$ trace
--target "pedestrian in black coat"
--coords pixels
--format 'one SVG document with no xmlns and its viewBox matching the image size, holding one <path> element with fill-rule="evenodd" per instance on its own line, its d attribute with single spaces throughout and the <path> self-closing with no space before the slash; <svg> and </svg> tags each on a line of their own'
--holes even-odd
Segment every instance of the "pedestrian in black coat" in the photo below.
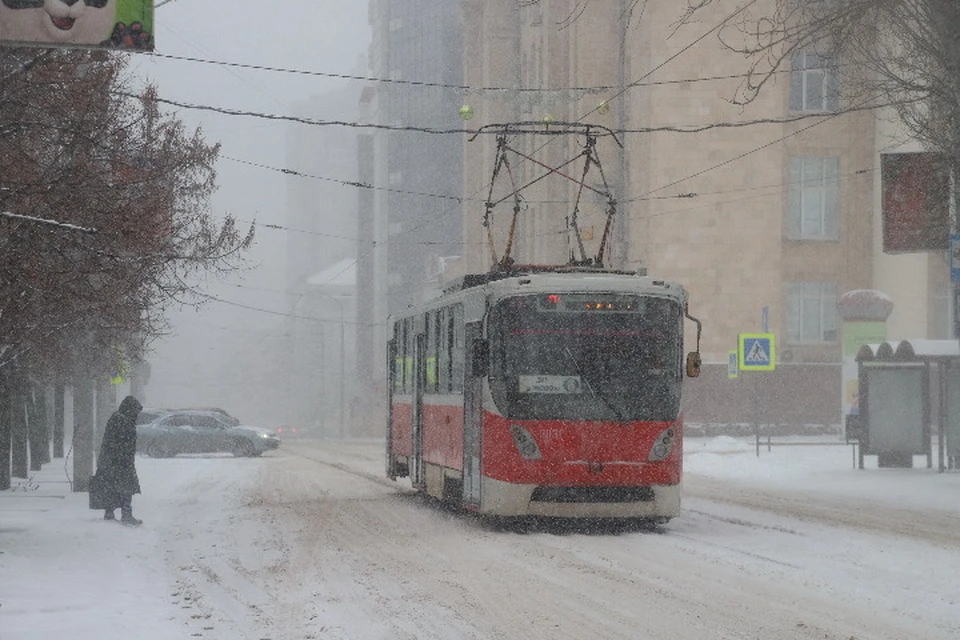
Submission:
<svg viewBox="0 0 960 640">
<path fill-rule="evenodd" d="M 143 522 L 133 517 L 132 508 L 132 495 L 141 493 L 139 481 L 135 467 L 135 460 L 137 433 L 135 423 L 142 406 L 138 400 L 132 396 L 128 396 L 123 399 L 119 408 L 109 419 L 104 432 L 99 455 L 97 475 L 101 478 L 107 494 L 111 496 L 113 507 L 106 509 L 104 519 L 111 520 L 115 519 L 115 508 L 121 508 L 121 523 L 131 525 L 138 525 Z"/>
</svg>

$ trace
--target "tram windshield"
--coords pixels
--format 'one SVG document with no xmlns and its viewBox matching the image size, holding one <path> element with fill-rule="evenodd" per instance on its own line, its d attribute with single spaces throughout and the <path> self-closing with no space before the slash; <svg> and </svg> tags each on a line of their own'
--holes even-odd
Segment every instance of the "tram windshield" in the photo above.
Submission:
<svg viewBox="0 0 960 640">
<path fill-rule="evenodd" d="M 663 298 L 618 294 L 561 293 L 513 297 L 503 300 L 490 312 L 488 332 L 491 350 L 490 384 L 494 401 L 502 413 L 511 419 L 630 420 L 675 420 L 679 412 L 681 389 L 682 312 L 678 301 Z"/>
</svg>

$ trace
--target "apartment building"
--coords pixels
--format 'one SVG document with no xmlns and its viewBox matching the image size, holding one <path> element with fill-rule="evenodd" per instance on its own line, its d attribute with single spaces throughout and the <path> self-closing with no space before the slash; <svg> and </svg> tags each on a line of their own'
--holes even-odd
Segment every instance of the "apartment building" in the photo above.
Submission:
<svg viewBox="0 0 960 640">
<path fill-rule="evenodd" d="M 371 75 L 390 80 L 368 88 L 363 107 L 368 122 L 406 127 L 479 129 L 504 122 L 582 122 L 618 131 L 619 144 L 606 136 L 597 143 L 604 175 L 589 174 L 591 187 L 607 186 L 616 198 L 616 213 L 604 263 L 615 268 L 640 270 L 681 282 L 690 292 L 690 311 L 703 321 L 704 376 L 692 383 L 685 407 L 689 419 L 715 422 L 757 420 L 835 424 L 840 418 L 841 325 L 835 307 L 844 292 L 876 288 L 894 299 L 894 310 L 887 322 L 887 338 L 948 337 L 948 271 L 943 254 L 886 255 L 882 248 L 880 153 L 912 150 L 895 124 L 870 111 L 850 111 L 841 76 L 817 51 L 800 51 L 771 73 L 754 99 L 742 101 L 747 61 L 723 45 L 715 28 L 734 10 L 728 3 L 709 3 L 690 21 L 681 21 L 684 7 L 673 3 L 636 3 L 629 0 L 544 0 L 519 3 L 512 0 L 415 1 L 371 0 Z M 444 279 L 487 270 L 505 251 L 514 202 L 497 210 L 489 227 L 485 202 L 508 195 L 503 184 L 490 185 L 498 141 L 495 135 L 432 135 L 415 131 L 372 132 L 362 147 L 371 182 L 384 187 L 366 196 L 371 213 L 362 233 L 361 283 L 371 281 L 371 305 L 361 313 L 358 344 L 379 345 L 369 349 L 371 381 L 379 379 L 383 319 L 409 302 L 432 296 Z M 518 208 L 511 255 L 520 262 L 563 263 L 578 249 L 569 231 L 569 203 L 578 195 L 576 183 L 544 180 L 528 190 Z M 775 333 L 779 366 L 775 372 L 728 378 L 727 361 L 740 333 Z M 583 140 L 533 139 L 517 143 L 525 154 L 555 168 L 575 157 Z M 588 192 L 577 215 L 588 254 L 597 249 L 605 225 L 605 202 Z M 519 161 L 511 167 L 521 185 L 543 174 L 534 163 Z M 444 194 L 460 197 L 459 216 L 453 216 Z M 459 106 L 469 105 L 471 120 L 457 121 Z M 724 30 L 727 43 L 736 32 Z"/>
<path fill-rule="evenodd" d="M 942 254 L 885 255 L 882 248 L 880 206 L 880 153 L 910 148 L 893 144 L 898 130 L 871 112 L 850 112 L 840 76 L 816 51 L 800 51 L 771 74 L 755 98 L 741 105 L 747 62 L 722 44 L 715 29 L 734 8 L 722 2 L 708 6 L 688 22 L 679 22 L 686 3 L 635 3 L 624 0 L 550 0 L 520 4 L 507 0 L 465 0 L 464 82 L 472 87 L 516 87 L 518 92 L 475 91 L 473 124 L 545 120 L 593 123 L 624 131 L 622 152 L 607 172 L 619 200 L 611 264 L 621 268 L 647 268 L 649 273 L 680 281 L 690 292 L 690 311 L 702 320 L 705 375 L 693 384 L 688 416 L 705 420 L 782 419 L 829 423 L 839 420 L 841 326 L 835 309 L 838 297 L 854 289 L 880 289 L 895 301 L 888 323 L 888 338 L 947 337 L 947 268 Z M 781 364 L 776 371 L 727 380 L 726 361 L 740 333 L 774 332 Z M 532 205 L 521 218 L 518 247 L 528 250 L 533 261 L 553 259 L 544 243 L 563 235 L 563 217 L 550 220 Z M 465 202 L 465 263 L 467 270 L 485 270 L 490 261 L 475 202 Z M 465 167 L 488 166 L 493 138 L 465 147 Z M 468 170 L 465 179 L 465 193 L 483 193 L 484 176 Z M 725 29 L 726 42 L 738 32 Z"/>
</svg>

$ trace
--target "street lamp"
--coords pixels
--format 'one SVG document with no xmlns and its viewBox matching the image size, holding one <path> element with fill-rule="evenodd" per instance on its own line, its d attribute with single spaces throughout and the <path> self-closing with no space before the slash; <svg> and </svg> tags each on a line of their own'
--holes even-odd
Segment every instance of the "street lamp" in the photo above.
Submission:
<svg viewBox="0 0 960 640">
<path fill-rule="evenodd" d="M 317 292 L 319 296 L 330 299 L 337 303 L 340 316 L 340 345 L 339 366 L 340 370 L 339 391 L 339 437 L 344 438 L 346 433 L 345 422 L 345 378 L 346 374 L 345 355 L 345 324 L 344 309 L 341 301 L 333 295 Z"/>
<path fill-rule="evenodd" d="M 309 320 L 315 324 L 319 335 L 319 358 L 321 369 L 319 384 L 322 388 L 325 369 L 325 346 L 326 342 L 323 321 L 319 318 L 309 315 L 300 315 L 300 305 L 305 295 L 301 293 L 294 304 L 292 318 L 295 322 L 299 320 Z M 294 351 L 294 364 L 296 372 L 295 379 L 299 381 L 305 372 L 301 366 L 298 346 L 300 331 L 293 327 L 292 343 Z M 293 404 L 296 408 L 297 421 L 302 422 L 306 414 L 311 412 L 310 407 L 305 407 L 301 400 L 294 399 Z M 326 422 L 322 403 L 316 415 L 319 422 L 317 426 L 321 434 L 325 432 Z M 303 379 L 307 381 L 305 396 L 310 397 L 312 392 L 310 385 L 313 377 L 307 373 Z M 299 382 L 295 385 L 296 393 L 304 392 L 303 384 Z M 309 356 L 306 362 L 306 369 L 311 369 Z"/>
</svg>

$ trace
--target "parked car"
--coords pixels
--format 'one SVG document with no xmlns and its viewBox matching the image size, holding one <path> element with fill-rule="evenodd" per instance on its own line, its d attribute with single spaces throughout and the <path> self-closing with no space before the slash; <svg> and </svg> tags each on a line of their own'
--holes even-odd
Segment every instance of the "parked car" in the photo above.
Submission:
<svg viewBox="0 0 960 640">
<path fill-rule="evenodd" d="M 217 411 L 176 410 L 165 413 L 150 423 L 137 426 L 137 450 L 152 457 L 172 457 L 182 453 L 231 453 L 235 456 L 253 457 L 278 447 L 280 443 L 279 437 L 269 429 L 244 425 L 235 426 Z"/>
<path fill-rule="evenodd" d="M 182 410 L 197 411 L 214 412 L 219 414 L 234 426 L 241 426 L 241 421 L 220 407 L 187 407 Z"/>
<path fill-rule="evenodd" d="M 170 409 L 162 408 L 143 408 L 136 418 L 136 425 L 148 424 L 171 411 Z"/>
</svg>

